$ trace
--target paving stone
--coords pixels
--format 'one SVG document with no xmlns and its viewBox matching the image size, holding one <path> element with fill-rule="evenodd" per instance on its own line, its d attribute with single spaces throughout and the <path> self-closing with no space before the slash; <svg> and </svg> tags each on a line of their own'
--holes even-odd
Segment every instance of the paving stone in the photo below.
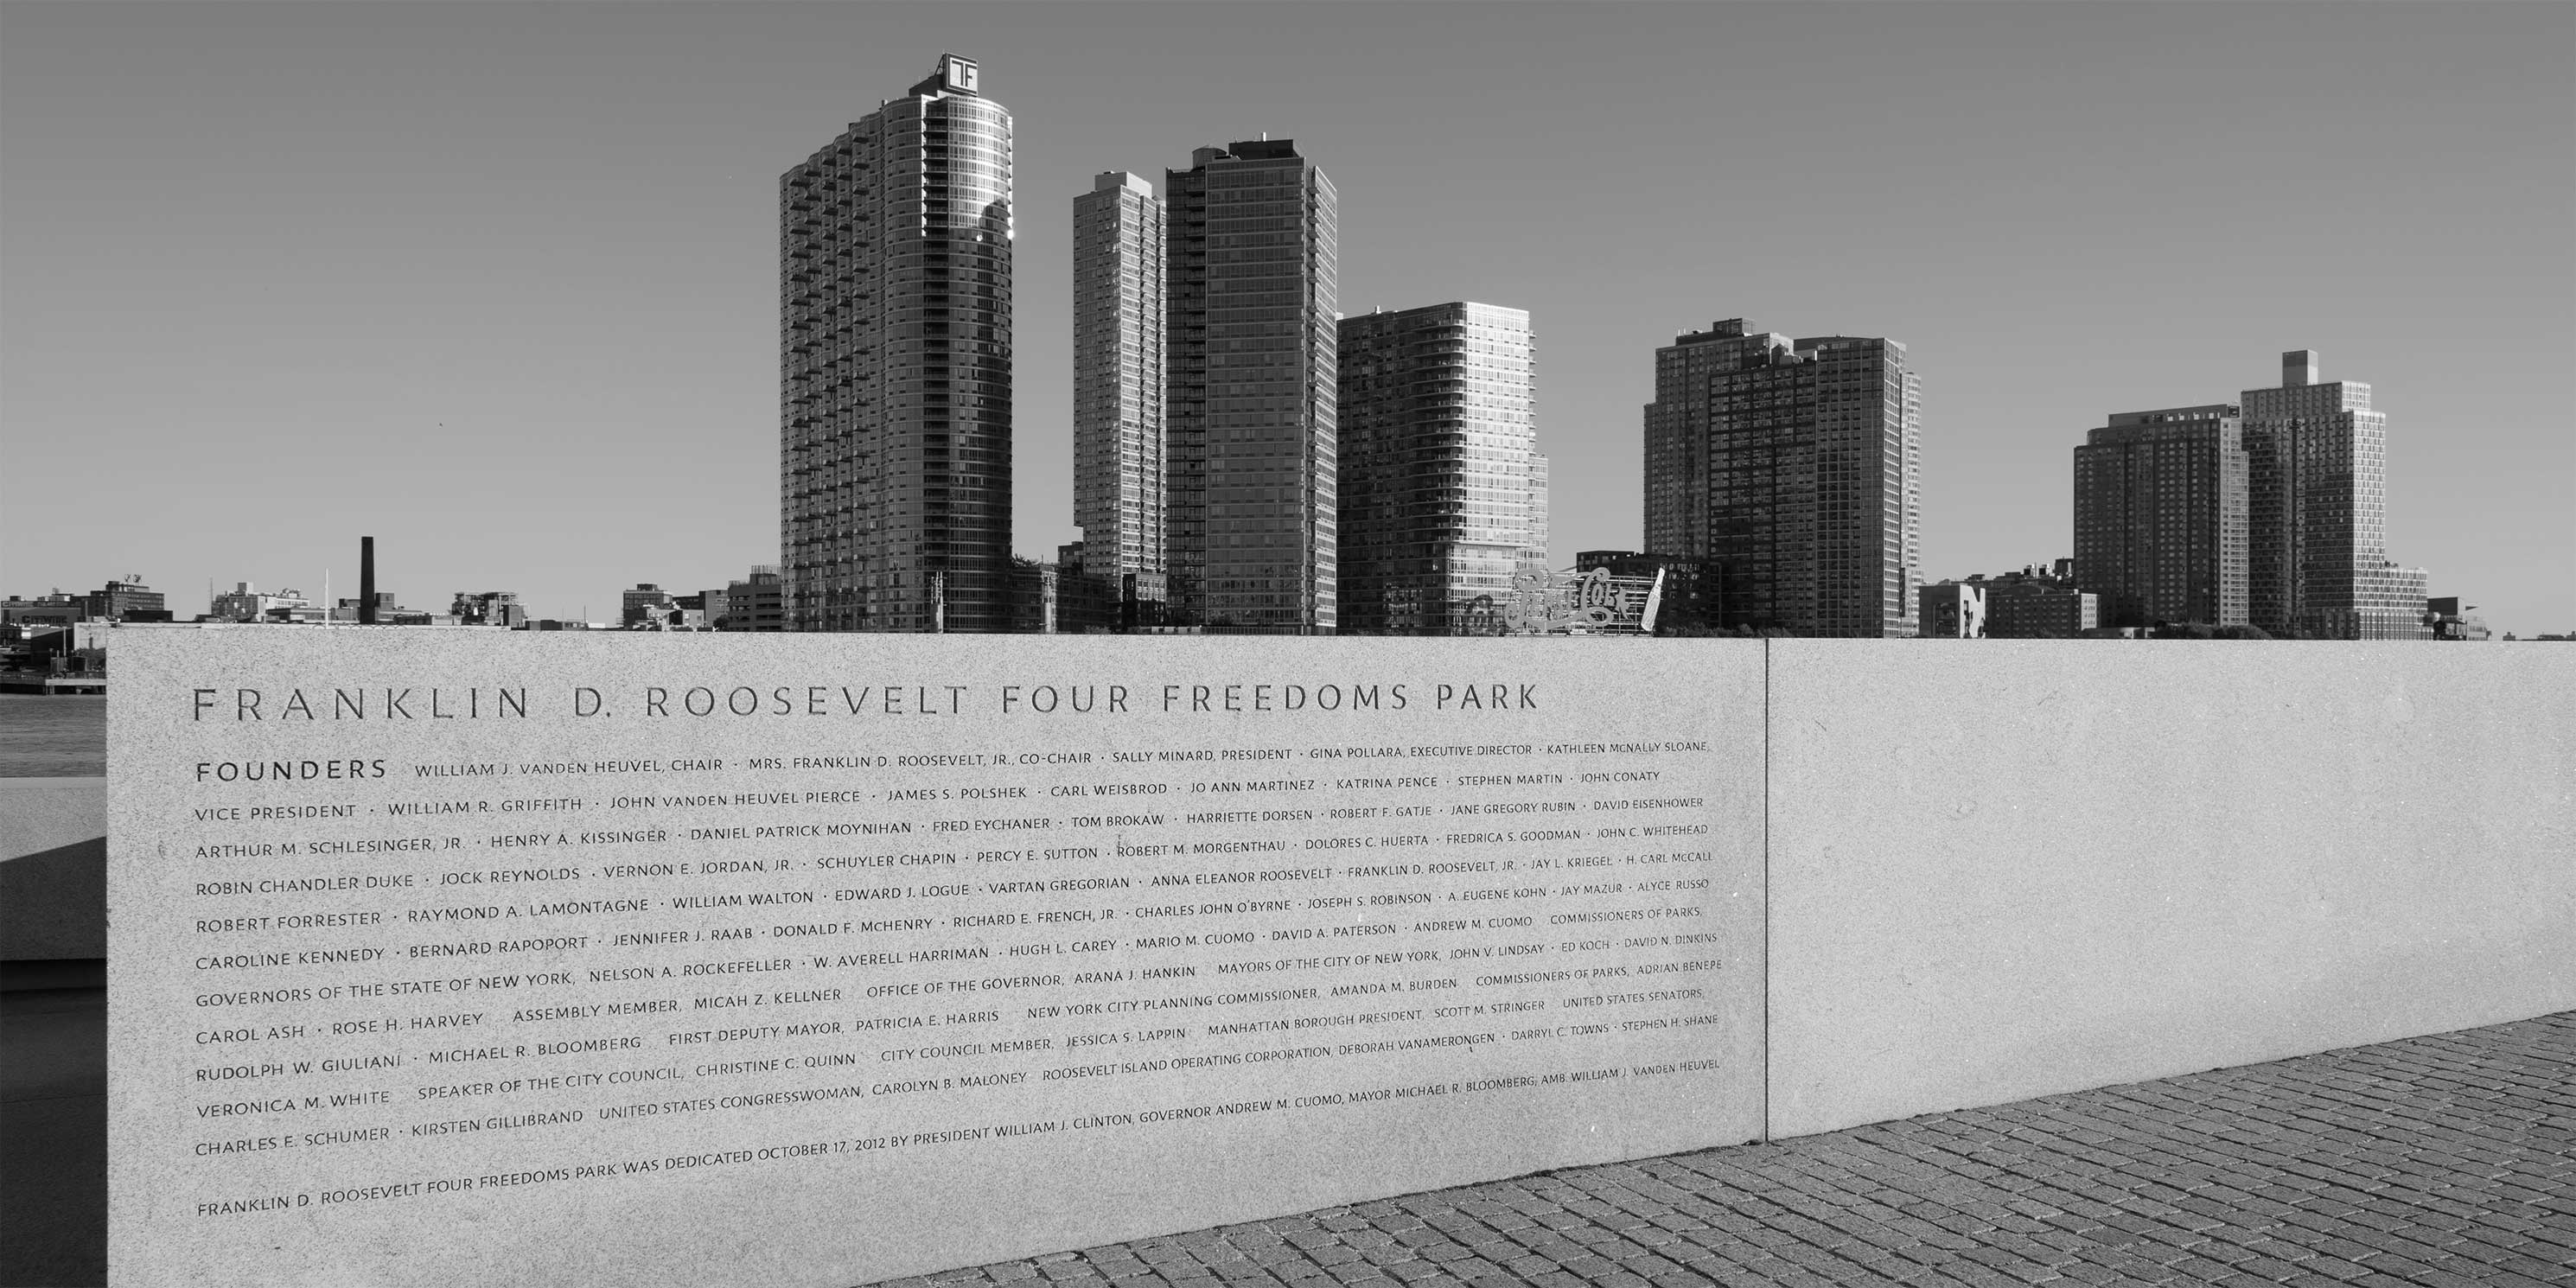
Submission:
<svg viewBox="0 0 2576 1288">
<path fill-rule="evenodd" d="M 2292 1288 L 2576 1284 L 2576 1012 L 2510 1024 L 1800 1138 L 1556 1172 L 908 1279 L 886 1288 L 966 1288 L 970 1285 L 1266 1288 L 1382 1284 L 1678 1288 L 1682 1285 L 2028 1284 L 2279 1284 Z"/>
<path fill-rule="evenodd" d="M 2060 1268 L 2063 1278 L 2069 1282 L 2093 1285 L 2115 1285 L 2127 1282 L 2119 1273 L 2105 1267 L 2079 1262 Z"/>
</svg>

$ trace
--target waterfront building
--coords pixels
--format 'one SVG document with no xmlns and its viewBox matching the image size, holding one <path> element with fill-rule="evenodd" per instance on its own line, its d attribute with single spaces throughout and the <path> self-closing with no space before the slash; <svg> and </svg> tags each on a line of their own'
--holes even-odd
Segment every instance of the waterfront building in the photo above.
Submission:
<svg viewBox="0 0 2576 1288">
<path fill-rule="evenodd" d="M 785 582 L 781 569 L 774 565 L 754 565 L 745 579 L 731 581 L 724 593 L 725 609 L 719 629 L 742 632 L 783 632 L 790 629 Z"/>
<path fill-rule="evenodd" d="M 1164 633 L 1171 629 L 1168 578 L 1163 574 L 1091 568 L 1084 541 L 1060 544 L 1055 567 L 1054 633 Z"/>
<path fill-rule="evenodd" d="M 822 631 L 1003 631 L 1010 625 L 1012 414 L 1012 123 L 1009 113 L 981 93 L 978 65 L 948 54 L 934 74 L 861 120 L 781 178 L 781 536 L 787 628 Z"/>
<path fill-rule="evenodd" d="M 1742 318 L 1683 335 L 1656 353 L 1656 400 L 1645 408 L 1644 512 L 1647 549 L 1715 559 L 1724 566 L 1727 627 L 1780 628 L 1801 636 L 1896 637 L 1915 635 L 1919 570 L 1920 383 L 1901 343 L 1881 338 L 1838 336 L 1800 338 L 1750 331 Z"/>
<path fill-rule="evenodd" d="M 49 594 L 31 597 L 11 596 L 0 604 L 0 624 L 19 626 L 27 630 L 63 629 L 86 619 L 85 597 L 55 589 Z"/>
<path fill-rule="evenodd" d="M 1973 575 L 1963 583 L 1983 591 L 1986 638 L 2072 638 L 2102 626 L 2099 595 L 2083 589 L 2062 573 L 2035 564 L 1992 577 Z"/>
<path fill-rule="evenodd" d="M 1983 638 L 1987 635 L 1987 609 L 1985 588 L 1982 584 L 1945 581 L 1919 590 L 1919 633 L 1922 638 L 1964 639 Z"/>
<path fill-rule="evenodd" d="M 1619 582 L 1646 585 L 1653 594 L 1656 610 L 1651 621 L 1640 623 L 1656 635 L 1701 636 L 1732 632 L 1724 626 L 1723 565 L 1709 559 L 1622 550 L 1580 551 L 1564 579 L 1577 583 L 1597 572 Z"/>
<path fill-rule="evenodd" d="M 703 591 L 674 596 L 674 605 L 702 630 L 723 630 L 728 611 L 728 592 L 724 589 L 709 589 Z"/>
<path fill-rule="evenodd" d="M 1459 635 L 1492 621 L 1518 575 L 1534 560 L 1545 568 L 1545 503 L 1536 493 L 1546 469 L 1535 450 L 1531 331 L 1527 311 L 1470 302 L 1456 302 L 1344 318 L 1338 326 L 1338 628 L 1342 633 Z"/>
<path fill-rule="evenodd" d="M 2477 605 L 2463 605 L 2461 596 L 2428 597 L 2426 609 L 2426 618 L 2433 639 L 2456 641 L 2488 641 L 2493 639 L 2493 633 L 2483 618 L 2471 614 Z"/>
<path fill-rule="evenodd" d="M 1336 196 L 1329 179 L 1288 140 L 1264 139 L 1196 149 L 1190 169 L 1165 171 L 1165 557 L 1179 623 L 1218 632 L 1332 634 L 1337 619 Z"/>
<path fill-rule="evenodd" d="M 673 596 L 654 583 L 639 583 L 632 589 L 621 592 L 620 626 L 627 629 L 658 629 L 670 624 L 677 606 Z"/>
<path fill-rule="evenodd" d="M 164 595 L 141 583 L 138 576 L 122 581 L 105 582 L 101 590 L 82 596 L 83 620 L 118 622 L 167 622 L 172 620 Z"/>
<path fill-rule="evenodd" d="M 2349 639 L 2424 639 L 2432 634 L 2425 620 L 2426 576 L 2424 569 L 2401 567 L 2386 557 L 2386 416 L 2372 408 L 2370 385 L 2353 381 L 2319 382 L 2316 352 L 2302 349 L 2282 354 L 2282 385 L 2242 393 L 2243 438 L 2248 459 L 2248 604 L 2251 623 L 2277 637 Z"/>
<path fill-rule="evenodd" d="M 1165 569 L 1164 280 L 1164 208 L 1148 181 L 1131 173 L 1111 172 L 1096 176 L 1093 190 L 1074 200 L 1074 521 L 1082 530 L 1079 555 L 1058 565 L 1097 585 L 1074 588 L 1074 600 L 1116 603 L 1123 587 L 1139 586 L 1159 597 Z"/>
<path fill-rule="evenodd" d="M 1010 632 L 1024 634 L 1059 634 L 1059 566 L 1015 556 L 1012 563 Z"/>
<path fill-rule="evenodd" d="M 2114 414 L 2074 450 L 2074 549 L 2083 585 L 2100 596 L 2104 625 L 2141 626 L 2163 621 L 2237 625 L 2247 622 L 2247 467 L 2238 405 L 2211 405 Z"/>
<path fill-rule="evenodd" d="M 506 591 L 460 592 L 453 595 L 450 614 L 459 624 L 491 626 L 516 629 L 528 621 L 528 615 L 516 592 Z"/>
<path fill-rule="evenodd" d="M 455 618 L 400 606 L 396 592 L 378 591 L 371 597 L 339 598 L 327 616 L 329 621 L 367 625 L 418 626 L 458 624 Z"/>
<path fill-rule="evenodd" d="M 250 582 L 238 582 L 234 591 L 217 593 L 210 598 L 208 618 L 217 621 L 245 623 L 310 623 L 324 620 L 328 615 L 326 607 L 291 588 L 262 593 Z"/>
</svg>

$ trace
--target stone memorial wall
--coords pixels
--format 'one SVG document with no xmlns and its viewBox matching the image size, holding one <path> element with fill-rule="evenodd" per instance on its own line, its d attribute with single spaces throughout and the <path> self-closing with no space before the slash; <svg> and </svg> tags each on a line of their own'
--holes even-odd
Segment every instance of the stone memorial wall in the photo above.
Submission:
<svg viewBox="0 0 2576 1288">
<path fill-rule="evenodd" d="M 322 631 L 166 633 L 120 642 L 109 781 L 111 1272 L 123 1282 L 843 1284 L 1555 1167 L 1744 1141 L 1763 1134 L 1763 665 L 1756 642 L 1331 640 L 895 637 L 646 637 Z"/>
<path fill-rule="evenodd" d="M 1768 817 L 1769 1133 L 1781 1137 L 2484 1025 L 2576 1008 L 2576 647 L 2547 643 L 2487 646 L 2388 642 L 1990 641 L 1974 644 L 1775 639 L 1769 649 L 1771 811 Z"/>
</svg>

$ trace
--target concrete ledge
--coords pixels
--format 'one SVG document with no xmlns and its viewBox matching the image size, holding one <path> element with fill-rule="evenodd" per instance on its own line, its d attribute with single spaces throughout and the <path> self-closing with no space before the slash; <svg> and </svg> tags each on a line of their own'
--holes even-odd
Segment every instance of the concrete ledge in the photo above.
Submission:
<svg viewBox="0 0 2576 1288">
<path fill-rule="evenodd" d="M 106 957 L 105 838 L 106 831 L 105 778 L 0 778 L 0 960 L 100 959 Z"/>
</svg>

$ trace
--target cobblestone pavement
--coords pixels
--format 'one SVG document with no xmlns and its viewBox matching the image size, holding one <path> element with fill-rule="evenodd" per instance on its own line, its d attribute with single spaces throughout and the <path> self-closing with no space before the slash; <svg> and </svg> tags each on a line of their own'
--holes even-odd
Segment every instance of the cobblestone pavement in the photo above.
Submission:
<svg viewBox="0 0 2576 1288">
<path fill-rule="evenodd" d="M 1754 1145 L 1553 1172 L 891 1282 L 904 1288 L 965 1285 L 1286 1285 L 1393 1284 L 1586 1285 L 2131 1284 L 2439 1286 L 2576 1283 L 2576 1011 L 2528 1021 Z"/>
</svg>

